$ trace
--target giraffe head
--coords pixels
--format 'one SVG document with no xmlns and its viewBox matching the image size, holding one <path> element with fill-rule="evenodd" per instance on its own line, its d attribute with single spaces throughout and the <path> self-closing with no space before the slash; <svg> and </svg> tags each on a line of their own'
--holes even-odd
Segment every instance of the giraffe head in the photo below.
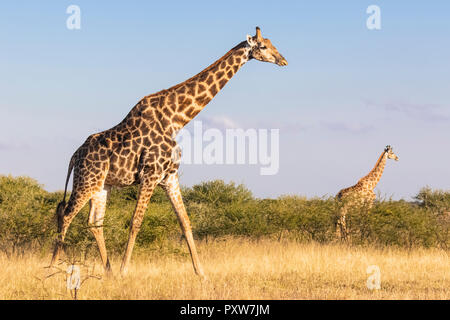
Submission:
<svg viewBox="0 0 450 320">
<path fill-rule="evenodd" d="M 249 35 L 247 35 L 247 42 L 250 47 L 249 57 L 260 61 L 273 63 L 281 66 L 285 66 L 289 63 L 286 60 L 278 51 L 272 44 L 270 40 L 262 37 L 261 32 L 259 27 L 256 27 L 256 35 L 252 37 Z"/>
<path fill-rule="evenodd" d="M 392 147 L 389 145 L 387 145 L 385 149 L 386 155 L 387 153 L 387 158 L 390 159 L 395 159 L 393 160 L 397 161 L 399 160 L 398 156 L 394 153 Z"/>
</svg>

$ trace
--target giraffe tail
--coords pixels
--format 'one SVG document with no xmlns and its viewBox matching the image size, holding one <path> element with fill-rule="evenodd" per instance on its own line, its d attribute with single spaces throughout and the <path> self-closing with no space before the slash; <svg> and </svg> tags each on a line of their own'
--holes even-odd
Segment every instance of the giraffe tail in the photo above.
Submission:
<svg viewBox="0 0 450 320">
<path fill-rule="evenodd" d="M 58 223 L 58 231 L 59 233 L 62 226 L 62 217 L 64 216 L 64 212 L 66 205 L 66 201 L 65 201 L 67 193 L 67 188 L 71 173 L 73 169 L 75 161 L 75 153 L 72 157 L 69 164 L 66 180 L 65 185 L 63 200 L 57 204 L 56 215 Z"/>
<path fill-rule="evenodd" d="M 65 203 L 65 200 L 67 192 L 67 188 L 71 173 L 73 169 L 75 161 L 75 157 L 76 153 L 74 153 L 70 160 L 67 175 L 65 185 L 63 200 L 61 203 Z"/>
</svg>

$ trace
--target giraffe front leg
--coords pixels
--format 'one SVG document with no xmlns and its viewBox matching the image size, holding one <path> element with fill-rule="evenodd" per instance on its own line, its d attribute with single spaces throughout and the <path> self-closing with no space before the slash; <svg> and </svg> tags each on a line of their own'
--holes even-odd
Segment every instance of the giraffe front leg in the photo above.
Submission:
<svg viewBox="0 0 450 320">
<path fill-rule="evenodd" d="M 94 194 L 90 202 L 91 206 L 90 211 L 88 222 L 90 229 L 96 240 L 100 254 L 102 262 L 104 268 L 107 273 L 111 273 L 111 268 L 109 260 L 107 256 L 107 252 L 104 238 L 103 229 L 104 216 L 106 211 L 107 191 L 106 189 Z"/>
<path fill-rule="evenodd" d="M 206 279 L 203 269 L 198 256 L 193 236 L 189 218 L 186 211 L 182 198 L 177 173 L 173 173 L 168 175 L 163 184 L 163 186 L 168 196 L 177 215 L 182 231 L 187 243 L 190 252 L 193 265 L 195 271 L 202 279 Z"/>
<path fill-rule="evenodd" d="M 122 262 L 120 271 L 123 276 L 128 272 L 128 267 L 131 257 L 136 238 L 141 226 L 144 215 L 156 184 L 156 178 L 147 182 L 142 183 L 140 187 L 139 194 L 136 207 L 132 219 L 130 229 L 129 237 L 125 253 Z"/>
<path fill-rule="evenodd" d="M 339 217 L 337 222 L 336 225 L 336 237 L 342 241 L 347 241 L 347 236 L 346 217 L 347 210 L 346 208 L 342 208 L 339 213 Z"/>
<path fill-rule="evenodd" d="M 342 217 L 341 215 L 340 223 L 339 223 L 341 231 L 341 240 L 347 242 L 348 238 L 348 232 L 346 224 L 346 217 L 344 214 Z"/>
</svg>

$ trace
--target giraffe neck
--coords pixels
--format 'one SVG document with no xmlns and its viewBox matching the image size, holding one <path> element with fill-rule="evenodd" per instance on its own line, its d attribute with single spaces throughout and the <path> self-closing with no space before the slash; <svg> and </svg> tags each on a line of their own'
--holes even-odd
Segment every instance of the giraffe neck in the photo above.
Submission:
<svg viewBox="0 0 450 320">
<path fill-rule="evenodd" d="M 176 133 L 196 116 L 214 97 L 236 73 L 249 59 L 250 47 L 245 40 L 229 51 L 223 56 L 201 72 L 185 81 L 168 89 L 162 91 L 154 95 L 148 96 L 149 100 L 149 108 L 154 108 L 157 117 L 164 119 L 165 129 L 172 133 Z"/>
<path fill-rule="evenodd" d="M 367 187 L 373 190 L 379 181 L 383 173 L 385 166 L 387 158 L 387 154 L 384 150 L 381 155 L 377 161 L 374 167 L 369 173 L 368 175 L 361 179 L 361 182 L 367 185 Z"/>
</svg>

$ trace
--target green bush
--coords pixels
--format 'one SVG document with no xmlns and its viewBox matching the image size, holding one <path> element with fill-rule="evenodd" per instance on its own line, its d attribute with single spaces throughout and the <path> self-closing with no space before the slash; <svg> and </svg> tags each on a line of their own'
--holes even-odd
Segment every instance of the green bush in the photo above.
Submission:
<svg viewBox="0 0 450 320">
<path fill-rule="evenodd" d="M 253 200 L 253 194 L 243 185 L 236 185 L 232 182 L 227 184 L 222 180 L 212 180 L 214 181 L 204 182 L 194 186 L 185 190 L 184 197 L 185 201 L 189 202 L 204 203 L 215 206 L 232 203 L 242 203 Z"/>
<path fill-rule="evenodd" d="M 420 208 L 416 205 L 403 200 L 397 201 L 388 200 L 376 202 L 372 209 L 362 208 L 358 210 L 349 210 L 347 217 L 351 236 L 354 243 L 367 244 L 392 245 L 406 247 L 413 247 L 420 246 L 429 247 L 437 245 L 434 234 L 436 227 L 436 221 L 430 211 Z"/>
<path fill-rule="evenodd" d="M 207 241 L 228 236 L 246 237 L 251 239 L 272 238 L 280 240 L 285 236 L 301 241 L 313 241 L 324 243 L 335 241 L 335 225 L 341 203 L 332 198 L 308 198 L 296 196 L 284 196 L 277 199 L 256 199 L 245 186 L 216 180 L 181 189 L 192 224 L 195 238 Z M 412 247 L 437 247 L 448 249 L 450 244 L 450 192 L 424 188 L 415 196 L 416 202 L 398 201 L 378 199 L 371 209 L 364 206 L 347 210 L 347 223 L 352 243 L 358 245 L 369 245 Z M 34 179 L 24 177 L 0 176 L 0 250 L 9 255 L 22 253 L 29 248 L 47 253 L 56 239 L 55 209 L 62 196 L 62 192 L 47 193 Z M 175 213 L 163 190 L 158 187 L 155 191 L 144 218 L 136 244 L 137 249 L 160 249 L 174 240 L 180 240 L 181 231 Z M 109 252 L 122 254 L 128 239 L 130 222 L 138 196 L 138 186 L 131 186 L 120 189 L 113 189 L 109 195 L 104 225 L 106 243 Z M 96 243 L 88 228 L 88 206 L 84 207 L 71 224 L 65 241 L 66 250 L 77 254 L 97 251 Z"/>
<path fill-rule="evenodd" d="M 432 190 L 429 186 L 421 189 L 417 195 L 414 198 L 418 200 L 421 207 L 424 207 L 440 213 L 446 212 L 450 211 L 450 193 L 442 190 Z"/>
<path fill-rule="evenodd" d="M 284 230 L 295 236 L 298 240 L 312 240 L 320 242 L 326 242 L 332 239 L 334 232 L 335 211 L 336 211 L 334 199 L 332 198 L 325 199 L 315 198 L 309 200 L 304 197 L 292 196 L 279 197 L 276 203 L 272 204 L 271 209 L 273 212 L 272 223 L 277 225 L 277 229 L 281 232 Z"/>
<path fill-rule="evenodd" d="M 47 245 L 53 234 L 54 217 L 51 213 L 55 207 L 54 197 L 48 194 L 37 181 L 28 177 L 20 177 L 14 178 L 10 176 L 0 176 L 0 249 L 8 255 L 19 253 L 23 253 L 24 249 L 37 246 L 41 247 Z"/>
<path fill-rule="evenodd" d="M 440 246 L 447 249 L 449 248 L 450 240 L 450 192 L 441 190 L 433 190 L 428 187 L 424 187 L 426 188 L 422 188 L 415 198 L 419 201 L 419 205 L 423 208 L 427 209 L 430 212 L 437 224 L 434 230 L 435 236 Z"/>
</svg>

